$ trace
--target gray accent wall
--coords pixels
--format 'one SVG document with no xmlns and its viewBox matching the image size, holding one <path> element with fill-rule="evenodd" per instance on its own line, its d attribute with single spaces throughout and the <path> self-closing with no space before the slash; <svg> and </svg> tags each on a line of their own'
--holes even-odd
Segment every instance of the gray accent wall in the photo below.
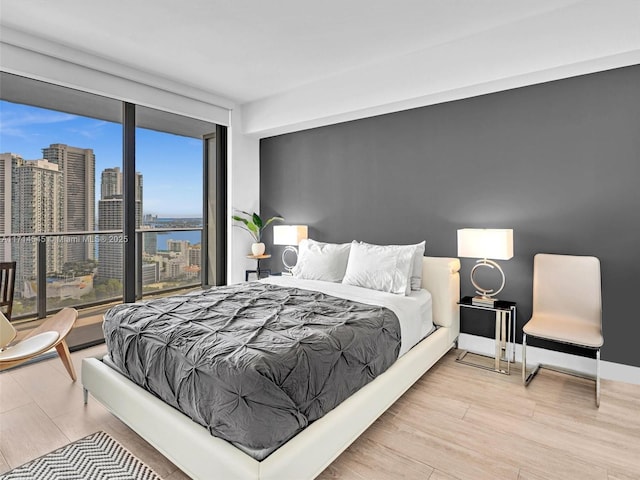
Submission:
<svg viewBox="0 0 640 480">
<path fill-rule="evenodd" d="M 500 298 L 518 302 L 518 342 L 522 342 L 521 328 L 531 315 L 533 255 L 538 252 L 598 256 L 602 266 L 604 346 L 601 359 L 640 367 L 640 314 L 635 302 L 640 296 L 640 65 L 603 72 L 263 139 L 260 145 L 261 212 L 265 215 L 283 215 L 289 224 L 308 224 L 312 239 L 344 243 L 355 239 L 379 244 L 427 242 L 427 256 L 456 256 L 456 230 L 463 227 L 514 228 L 515 257 L 501 263 L 508 281 Z M 463 311 L 461 331 L 493 338 L 493 321 L 481 312 Z M 461 295 L 474 294 L 468 276 L 475 260 L 462 258 Z M 281 270 L 280 247 L 272 246 L 270 230 L 265 236 L 273 270 Z M 535 345 L 587 355 L 584 351 L 531 341 Z"/>
</svg>

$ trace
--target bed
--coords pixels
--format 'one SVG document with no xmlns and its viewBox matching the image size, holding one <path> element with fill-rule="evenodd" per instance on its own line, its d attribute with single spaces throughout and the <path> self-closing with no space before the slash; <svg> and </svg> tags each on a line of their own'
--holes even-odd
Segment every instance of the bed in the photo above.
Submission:
<svg viewBox="0 0 640 480">
<path fill-rule="evenodd" d="M 93 358 L 83 359 L 82 380 L 86 398 L 88 392 L 190 476 L 197 479 L 211 478 L 213 471 L 218 479 L 311 479 L 319 474 L 398 398 L 454 345 L 459 333 L 458 301 L 459 297 L 459 260 L 450 258 L 424 257 L 422 261 L 422 287 L 431 293 L 433 323 L 438 326 L 435 330 L 405 353 L 383 373 L 271 453 L 263 460 L 257 460 L 241 449 L 224 440 L 210 435 L 209 431 L 116 371 L 101 359 Z"/>
</svg>

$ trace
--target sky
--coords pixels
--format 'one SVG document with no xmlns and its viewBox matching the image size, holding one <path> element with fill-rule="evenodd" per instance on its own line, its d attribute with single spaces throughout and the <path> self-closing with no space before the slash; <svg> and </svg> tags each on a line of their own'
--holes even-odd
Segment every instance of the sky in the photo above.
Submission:
<svg viewBox="0 0 640 480">
<path fill-rule="evenodd" d="M 100 192 L 100 175 L 105 168 L 122 167 L 122 130 L 119 124 L 0 100 L 0 153 L 16 153 L 26 160 L 42 159 L 42 149 L 55 142 L 81 148 L 93 148 L 96 159 L 96 210 Z M 145 214 L 153 214 L 162 217 L 202 217 L 202 140 L 138 128 L 136 132 L 136 171 L 143 174 L 143 210 Z"/>
</svg>

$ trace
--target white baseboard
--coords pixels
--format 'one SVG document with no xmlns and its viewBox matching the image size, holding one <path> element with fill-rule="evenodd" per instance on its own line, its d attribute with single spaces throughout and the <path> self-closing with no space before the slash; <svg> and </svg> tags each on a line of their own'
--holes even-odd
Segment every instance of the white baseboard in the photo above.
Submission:
<svg viewBox="0 0 640 480">
<path fill-rule="evenodd" d="M 595 375 L 596 367 L 595 359 L 529 346 L 527 346 L 527 364 L 529 368 L 541 363 L 571 370 L 590 375 Z M 601 360 L 601 378 L 606 379 L 636 384 L 640 384 L 640 368 Z M 485 355 L 494 356 L 495 352 L 494 339 L 468 334 L 460 333 L 458 348 Z M 522 344 L 516 344 L 516 362 L 521 362 Z"/>
</svg>

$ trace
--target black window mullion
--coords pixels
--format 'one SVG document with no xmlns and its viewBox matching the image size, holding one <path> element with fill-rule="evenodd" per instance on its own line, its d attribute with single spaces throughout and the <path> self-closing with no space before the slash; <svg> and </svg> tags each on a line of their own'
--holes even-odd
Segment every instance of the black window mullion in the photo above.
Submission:
<svg viewBox="0 0 640 480">
<path fill-rule="evenodd" d="M 202 263 L 202 286 L 221 285 L 226 285 L 226 253 L 227 237 L 226 233 L 227 209 L 227 128 L 217 124 L 215 133 L 204 136 L 203 141 L 204 174 L 203 195 L 203 202 Z"/>
<path fill-rule="evenodd" d="M 136 199 L 135 179 L 136 175 L 135 156 L 135 133 L 136 129 L 135 104 L 124 102 L 123 107 L 123 230 L 123 303 L 135 303 L 136 297 Z"/>
<path fill-rule="evenodd" d="M 215 253 L 215 267 L 216 285 L 226 285 L 227 275 L 226 263 L 227 253 L 227 220 L 228 216 L 227 201 L 227 126 L 216 125 L 216 156 L 215 203 L 216 213 L 215 217 L 216 221 L 215 229 L 216 233 L 215 240 L 216 244 Z"/>
</svg>

